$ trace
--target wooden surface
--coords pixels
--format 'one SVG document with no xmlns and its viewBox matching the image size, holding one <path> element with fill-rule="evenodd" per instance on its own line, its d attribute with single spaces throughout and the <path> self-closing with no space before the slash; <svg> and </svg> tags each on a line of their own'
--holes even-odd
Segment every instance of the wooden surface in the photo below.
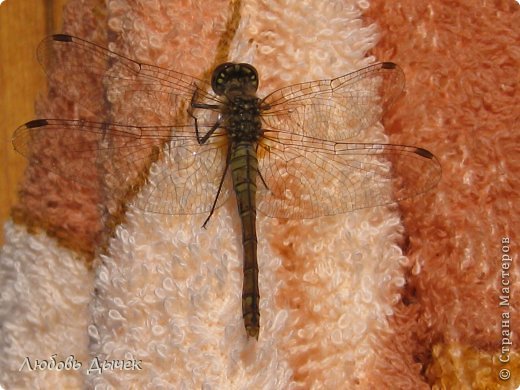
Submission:
<svg viewBox="0 0 520 390">
<path fill-rule="evenodd" d="M 36 48 L 39 41 L 46 35 L 60 31 L 61 25 L 61 12 L 66 0 L 6 0 L 0 6 L 0 149 L 0 171 L 0 247 L 4 241 L 3 225 L 9 217 L 10 208 L 16 203 L 18 183 L 23 173 L 26 164 L 24 158 L 14 151 L 11 142 L 11 138 L 14 131 L 18 126 L 34 118 L 34 105 L 37 94 L 45 92 L 45 80 L 43 71 L 36 59 Z"/>
</svg>

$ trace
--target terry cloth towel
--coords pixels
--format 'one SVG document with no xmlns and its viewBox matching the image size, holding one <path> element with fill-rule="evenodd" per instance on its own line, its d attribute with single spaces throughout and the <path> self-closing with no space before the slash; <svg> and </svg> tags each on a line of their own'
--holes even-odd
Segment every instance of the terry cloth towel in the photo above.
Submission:
<svg viewBox="0 0 520 390">
<path fill-rule="evenodd" d="M 502 316 L 506 309 L 513 315 L 514 307 L 499 307 L 502 237 L 517 243 L 514 194 L 518 164 L 518 53 L 513 49 L 518 41 L 518 7 L 508 3 L 487 5 L 409 2 L 393 6 L 377 1 L 232 1 L 146 2 L 142 0 L 110 2 L 71 0 L 65 12 L 64 32 L 96 42 L 126 56 L 206 79 L 216 64 L 227 61 L 254 63 L 260 75 L 259 97 L 285 85 L 339 76 L 379 60 L 400 62 L 408 78 L 407 93 L 387 116 L 385 130 L 380 123 L 365 131 L 357 142 L 401 143 L 425 147 L 440 157 L 444 177 L 436 190 L 399 206 L 379 207 L 325 218 L 284 221 L 257 215 L 261 327 L 259 341 L 245 338 L 241 309 L 242 257 L 240 224 L 233 195 L 215 213 L 204 230 L 205 214 L 176 216 L 146 213 L 132 204 L 154 190 L 161 161 L 150 164 L 149 182 L 122 197 L 113 183 L 104 183 L 97 166 L 85 166 L 81 173 L 91 180 L 86 187 L 66 180 L 30 164 L 21 189 L 21 199 L 5 229 L 6 243 L 0 255 L 0 316 L 1 326 L 0 383 L 8 388 L 79 388 L 96 386 L 112 388 L 397 388 L 495 388 L 519 385 L 517 351 L 509 352 L 510 363 L 502 365 L 493 357 L 500 353 Z M 41 118 L 97 118 L 102 112 L 103 86 L 76 73 L 64 81 L 58 68 L 52 78 L 48 97 L 37 106 Z M 166 102 L 142 101 L 109 102 L 114 121 L 156 124 L 172 113 Z M 31 369 L 36 360 L 64 361 L 73 356 L 80 370 Z M 46 153 L 56 158 L 71 157 L 59 139 L 50 139 Z M 505 382 L 497 378 L 500 368 L 509 368 L 513 378 Z M 127 369 L 103 364 L 122 360 L 136 363 Z M 511 271 L 511 303 L 514 299 L 518 271 Z M 520 330 L 512 317 L 509 331 Z"/>
</svg>

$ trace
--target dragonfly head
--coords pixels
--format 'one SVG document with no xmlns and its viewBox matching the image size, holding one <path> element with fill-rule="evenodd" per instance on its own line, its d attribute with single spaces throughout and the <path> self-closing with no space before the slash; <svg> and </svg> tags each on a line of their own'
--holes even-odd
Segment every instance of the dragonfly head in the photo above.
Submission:
<svg viewBox="0 0 520 390">
<path fill-rule="evenodd" d="M 217 95 L 224 95 L 245 94 L 252 95 L 258 90 L 258 74 L 256 70 L 252 65 L 245 63 L 223 63 L 215 68 L 213 72 L 211 82 L 212 88 Z"/>
</svg>

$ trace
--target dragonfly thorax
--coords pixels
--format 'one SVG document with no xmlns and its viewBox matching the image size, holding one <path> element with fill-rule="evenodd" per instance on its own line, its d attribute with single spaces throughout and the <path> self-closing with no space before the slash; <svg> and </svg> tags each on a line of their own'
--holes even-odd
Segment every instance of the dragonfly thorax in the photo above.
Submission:
<svg viewBox="0 0 520 390">
<path fill-rule="evenodd" d="M 236 96 L 231 99 L 233 100 L 228 101 L 226 109 L 224 111 L 224 120 L 228 135 L 234 142 L 245 141 L 253 142 L 257 141 L 261 134 L 261 127 L 262 127 L 259 104 L 260 100 L 255 96 Z"/>
<path fill-rule="evenodd" d="M 256 92 L 258 87 L 258 74 L 256 70 L 252 65 L 245 63 L 223 63 L 214 70 L 211 81 L 212 88 L 217 95 L 221 96 L 224 103 L 222 109 L 222 127 L 225 127 L 231 140 L 235 142 L 240 142 L 244 141 L 251 142 L 257 141 L 261 134 L 260 101 L 256 96 Z"/>
</svg>

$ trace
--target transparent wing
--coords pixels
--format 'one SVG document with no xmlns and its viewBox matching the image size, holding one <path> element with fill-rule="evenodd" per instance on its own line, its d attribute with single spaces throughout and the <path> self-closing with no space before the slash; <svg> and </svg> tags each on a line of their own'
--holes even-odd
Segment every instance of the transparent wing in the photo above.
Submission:
<svg viewBox="0 0 520 390">
<path fill-rule="evenodd" d="M 343 213 L 358 209 L 390 204 L 425 192 L 434 187 L 441 178 L 441 167 L 435 156 L 425 149 L 402 145 L 357 143 L 334 142 L 281 131 L 267 131 L 258 149 L 259 161 L 259 170 L 267 186 L 258 181 L 258 210 L 268 216 L 280 218 L 310 218 Z"/>
<path fill-rule="evenodd" d="M 131 105 L 136 110 L 145 110 L 156 112 L 161 124 L 172 124 L 172 118 L 178 117 L 180 110 L 184 113 L 196 89 L 199 102 L 215 104 L 219 102 L 215 95 L 209 91 L 210 87 L 206 82 L 185 74 L 138 62 L 93 43 L 69 35 L 57 34 L 45 38 L 40 44 L 37 51 L 38 59 L 46 72 L 50 81 L 64 86 L 58 90 L 72 101 L 76 102 L 99 117 L 106 117 L 106 107 L 110 106 L 111 111 L 119 104 Z M 150 120 L 149 112 L 146 120 Z"/>
<path fill-rule="evenodd" d="M 404 73 L 396 64 L 388 62 L 381 62 L 334 79 L 314 81 L 292 85 L 277 90 L 265 97 L 261 102 L 264 107 L 263 118 L 266 128 L 277 129 L 302 134 L 306 136 L 337 141 L 346 140 L 355 136 L 362 130 L 379 121 L 386 110 L 401 93 L 404 87 Z"/>
<path fill-rule="evenodd" d="M 198 144 L 192 126 L 155 126 L 141 127 L 80 120 L 38 119 L 27 123 L 16 130 L 13 139 L 13 145 L 18 152 L 42 167 L 63 177 L 77 182 L 84 186 L 97 188 L 100 178 L 109 191 L 124 196 L 147 181 L 150 185 L 144 187 L 144 193 L 136 201 L 138 207 L 150 212 L 170 214 L 188 214 L 206 212 L 210 210 L 226 165 L 226 137 L 221 133 L 214 134 L 203 146 Z M 228 185 L 220 195 L 218 206 L 228 198 Z M 201 131 L 209 130 L 201 127 Z"/>
</svg>

